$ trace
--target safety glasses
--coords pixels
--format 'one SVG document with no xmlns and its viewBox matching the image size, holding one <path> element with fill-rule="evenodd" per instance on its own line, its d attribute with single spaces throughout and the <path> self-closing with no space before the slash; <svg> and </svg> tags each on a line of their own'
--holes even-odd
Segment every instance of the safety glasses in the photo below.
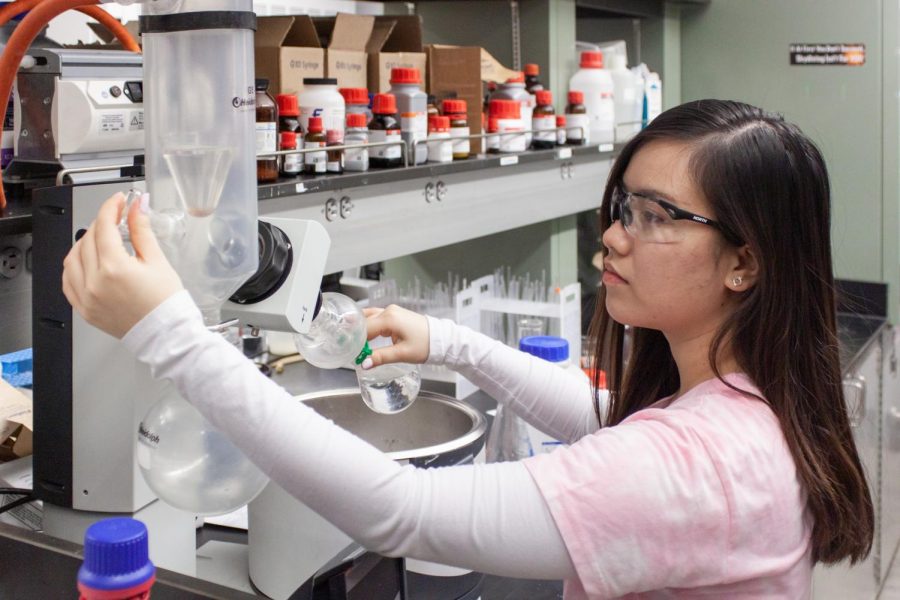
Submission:
<svg viewBox="0 0 900 600">
<path fill-rule="evenodd" d="M 624 228 L 632 236 L 643 241 L 654 243 L 674 243 L 682 241 L 686 236 L 689 229 L 677 221 L 689 221 L 713 227 L 719 230 L 729 242 L 740 245 L 740 239 L 717 222 L 708 218 L 682 209 L 665 200 L 626 191 L 620 187 L 616 187 L 613 192 L 610 207 L 611 222 L 621 220 Z"/>
</svg>

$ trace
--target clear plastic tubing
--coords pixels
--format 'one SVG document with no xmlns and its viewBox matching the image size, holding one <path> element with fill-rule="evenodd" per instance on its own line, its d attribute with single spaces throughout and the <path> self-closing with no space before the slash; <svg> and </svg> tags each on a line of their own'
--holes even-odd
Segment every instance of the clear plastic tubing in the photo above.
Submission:
<svg viewBox="0 0 900 600">
<path fill-rule="evenodd" d="M 184 235 L 164 242 L 162 247 L 210 325 L 219 323 L 219 307 L 258 267 L 255 137 L 254 42 L 255 17 L 251 0 L 183 0 L 172 13 L 172 3 L 151 3 L 143 6 L 148 13 L 141 17 L 144 63 L 146 130 L 146 173 L 152 211 L 184 217 Z"/>
</svg>

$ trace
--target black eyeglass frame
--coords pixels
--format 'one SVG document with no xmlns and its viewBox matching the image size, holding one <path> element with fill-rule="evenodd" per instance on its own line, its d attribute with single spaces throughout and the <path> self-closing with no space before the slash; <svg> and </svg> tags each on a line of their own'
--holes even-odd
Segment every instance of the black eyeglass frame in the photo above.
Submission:
<svg viewBox="0 0 900 600">
<path fill-rule="evenodd" d="M 663 208 L 673 220 L 688 220 L 718 229 L 729 242 L 738 246 L 743 245 L 743 241 L 722 224 L 716 221 L 680 208 L 663 199 L 633 192 L 629 192 L 620 187 L 616 187 L 612 193 L 610 207 L 611 224 L 621 219 L 621 206 L 624 202 L 622 196 L 636 196 L 656 204 Z"/>
</svg>

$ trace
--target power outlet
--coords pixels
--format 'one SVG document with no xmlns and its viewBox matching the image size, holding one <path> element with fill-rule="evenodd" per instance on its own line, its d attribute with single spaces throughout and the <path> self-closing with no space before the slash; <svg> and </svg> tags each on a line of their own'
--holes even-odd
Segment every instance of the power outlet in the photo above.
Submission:
<svg viewBox="0 0 900 600">
<path fill-rule="evenodd" d="M 0 251 L 0 276 L 11 279 L 19 275 L 24 269 L 24 252 L 20 248 L 12 247 L 8 247 Z"/>
</svg>

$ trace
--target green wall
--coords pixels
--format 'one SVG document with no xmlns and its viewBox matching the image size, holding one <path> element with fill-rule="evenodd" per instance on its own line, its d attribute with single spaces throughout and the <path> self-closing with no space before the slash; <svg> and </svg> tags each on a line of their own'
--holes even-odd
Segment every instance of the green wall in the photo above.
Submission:
<svg viewBox="0 0 900 600">
<path fill-rule="evenodd" d="M 900 303 L 897 290 L 900 277 L 900 249 L 898 242 L 900 202 L 897 189 L 897 99 L 898 83 L 897 58 L 898 0 L 818 0 L 814 1 L 754 0 L 714 0 L 705 9 L 684 11 L 681 20 L 681 95 L 683 101 L 711 97 L 741 100 L 780 113 L 803 129 L 819 145 L 827 161 L 832 185 L 832 243 L 836 275 L 842 278 L 889 282 L 892 315 L 896 317 Z M 859 67 L 789 65 L 789 43 L 844 42 L 866 44 L 866 64 Z"/>
</svg>

